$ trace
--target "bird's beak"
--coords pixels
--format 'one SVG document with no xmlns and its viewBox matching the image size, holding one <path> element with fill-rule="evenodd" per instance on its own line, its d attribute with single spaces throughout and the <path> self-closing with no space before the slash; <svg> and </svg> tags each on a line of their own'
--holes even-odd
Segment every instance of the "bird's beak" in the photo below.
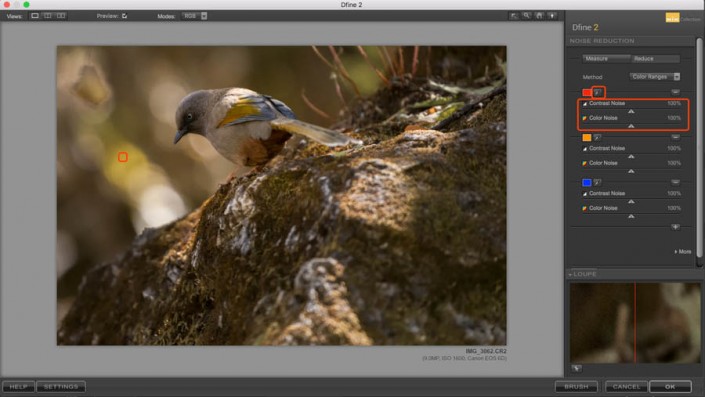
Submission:
<svg viewBox="0 0 705 397">
<path fill-rule="evenodd" d="M 182 130 L 177 131 L 174 140 L 174 144 L 177 144 L 181 139 L 184 135 L 188 134 L 188 132 L 187 128 L 180 129 Z"/>
</svg>

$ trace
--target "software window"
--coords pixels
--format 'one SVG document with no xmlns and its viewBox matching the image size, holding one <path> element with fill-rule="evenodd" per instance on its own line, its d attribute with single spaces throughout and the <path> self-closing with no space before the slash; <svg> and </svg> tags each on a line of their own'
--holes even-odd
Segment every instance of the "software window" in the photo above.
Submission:
<svg viewBox="0 0 705 397">
<path fill-rule="evenodd" d="M 695 0 L 568 3 L 557 1 L 400 2 L 383 0 L 283 2 L 268 0 L 247 4 L 222 0 L 16 1 L 0 2 L 0 376 L 3 396 L 400 396 L 703 395 L 704 172 L 703 151 L 703 70 L 704 2 Z"/>
</svg>

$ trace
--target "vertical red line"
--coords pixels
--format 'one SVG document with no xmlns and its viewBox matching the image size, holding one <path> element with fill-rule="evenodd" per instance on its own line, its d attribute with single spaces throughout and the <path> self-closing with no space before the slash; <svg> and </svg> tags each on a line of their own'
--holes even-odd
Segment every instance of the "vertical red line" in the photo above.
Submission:
<svg viewBox="0 0 705 397">
<path fill-rule="evenodd" d="M 636 282 L 634 282 L 633 291 L 634 298 L 633 309 L 633 337 L 634 363 L 637 363 L 637 344 L 636 340 L 637 334 L 637 303 L 636 299 L 637 297 Z"/>
</svg>

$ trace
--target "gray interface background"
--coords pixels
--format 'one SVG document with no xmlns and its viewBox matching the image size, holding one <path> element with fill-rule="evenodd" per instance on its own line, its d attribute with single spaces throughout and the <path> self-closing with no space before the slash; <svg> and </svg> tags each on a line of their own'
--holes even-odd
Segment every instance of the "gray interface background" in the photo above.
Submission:
<svg viewBox="0 0 705 397">
<path fill-rule="evenodd" d="M 109 376 L 142 377 L 167 376 L 264 376 L 471 377 L 562 377 L 563 371 L 563 24 L 559 22 L 305 22 L 174 23 L 44 22 L 40 23 L 0 23 L 0 194 L 0 375 L 4 377 L 35 376 Z M 453 347 L 196 347 L 56 346 L 56 276 L 55 265 L 56 217 L 56 129 L 55 66 L 57 45 L 268 45 L 352 45 L 367 44 L 404 45 L 506 45 L 508 49 L 508 276 L 508 362 L 481 363 L 444 361 L 431 363 L 421 361 L 424 355 L 464 354 L 465 346 Z"/>
</svg>

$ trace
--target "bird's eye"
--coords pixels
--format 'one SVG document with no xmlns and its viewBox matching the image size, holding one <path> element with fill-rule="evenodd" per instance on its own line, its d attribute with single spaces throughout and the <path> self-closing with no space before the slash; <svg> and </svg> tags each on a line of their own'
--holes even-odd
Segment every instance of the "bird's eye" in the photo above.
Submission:
<svg viewBox="0 0 705 397">
<path fill-rule="evenodd" d="M 186 115 L 186 119 L 187 121 L 191 121 L 195 118 L 194 117 L 192 113 L 187 113 Z"/>
</svg>

